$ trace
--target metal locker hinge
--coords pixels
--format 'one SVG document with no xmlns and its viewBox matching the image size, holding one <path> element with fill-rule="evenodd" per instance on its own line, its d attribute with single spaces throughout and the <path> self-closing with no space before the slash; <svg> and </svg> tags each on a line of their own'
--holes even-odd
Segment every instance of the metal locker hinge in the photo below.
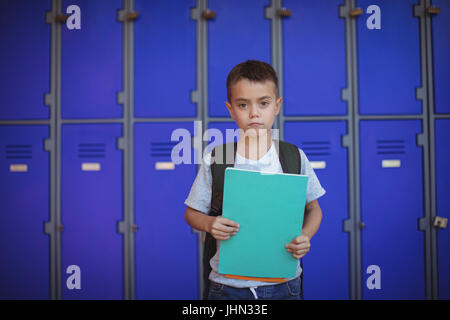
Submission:
<svg viewBox="0 0 450 320">
<path fill-rule="evenodd" d="M 277 14 L 278 16 L 283 18 L 286 17 L 290 17 L 291 15 L 291 10 L 288 9 L 283 7 L 284 8 L 281 8 L 277 10 Z"/>
<path fill-rule="evenodd" d="M 439 229 L 446 229 L 448 221 L 448 218 L 445 218 L 437 216 L 435 218 L 434 216 L 433 226 Z"/>
<path fill-rule="evenodd" d="M 126 146 L 125 140 L 124 137 L 121 137 L 117 138 L 117 149 L 120 150 L 125 150 Z"/>
<path fill-rule="evenodd" d="M 44 105 L 50 107 L 53 105 L 54 97 L 52 93 L 47 93 L 45 94 L 44 95 Z"/>
<path fill-rule="evenodd" d="M 421 231 L 425 231 L 429 228 L 426 227 L 429 225 L 428 221 L 430 221 L 426 218 L 419 218 L 418 221 L 418 230 Z"/>
<path fill-rule="evenodd" d="M 345 147 L 349 148 L 351 145 L 351 138 L 353 138 L 349 135 L 343 135 L 341 138 L 341 144 L 344 148 Z"/>
<path fill-rule="evenodd" d="M 121 91 L 122 92 L 117 92 L 117 94 L 116 99 L 118 104 L 124 105 L 125 103 L 125 92 Z"/>
<path fill-rule="evenodd" d="M 47 151 L 52 151 L 54 149 L 53 140 L 49 138 L 50 139 L 45 139 L 44 142 L 44 150 Z"/>
<path fill-rule="evenodd" d="M 127 233 L 126 232 L 126 222 L 124 221 L 119 221 L 117 224 L 117 229 L 118 233 L 123 234 Z M 135 233 L 138 231 L 138 228 L 136 224 L 132 224 L 130 230 Z"/>
<path fill-rule="evenodd" d="M 208 9 L 202 11 L 202 15 L 201 15 L 204 20 L 210 20 L 215 18 L 216 16 L 216 11 Z"/>
<path fill-rule="evenodd" d="M 353 220 L 349 220 L 351 219 L 348 220 L 344 220 L 343 223 L 343 232 L 347 232 L 348 233 L 352 232 L 352 228 Z"/>
<path fill-rule="evenodd" d="M 44 223 L 44 233 L 48 235 L 51 235 L 52 234 L 53 226 L 53 222 L 49 221 Z"/>
<path fill-rule="evenodd" d="M 191 93 L 190 98 L 192 103 L 198 103 L 200 102 L 200 98 L 199 91 L 197 90 L 193 91 L 191 91 Z"/>
<path fill-rule="evenodd" d="M 432 15 L 440 14 L 441 12 L 441 8 L 435 6 L 431 6 L 427 8 L 426 11 L 427 14 Z"/>
<path fill-rule="evenodd" d="M 417 146 L 425 146 L 425 137 L 424 133 L 421 133 L 416 135 L 416 142 Z"/>
</svg>

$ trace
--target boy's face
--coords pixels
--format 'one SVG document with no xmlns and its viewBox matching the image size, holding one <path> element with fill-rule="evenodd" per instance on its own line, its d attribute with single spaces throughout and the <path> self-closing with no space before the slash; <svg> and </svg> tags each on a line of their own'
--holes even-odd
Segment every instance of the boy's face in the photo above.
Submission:
<svg viewBox="0 0 450 320">
<path fill-rule="evenodd" d="M 246 132 L 250 129 L 256 129 L 249 131 L 255 132 L 259 135 L 270 132 L 274 121 L 275 116 L 279 114 L 282 97 L 276 98 L 275 85 L 272 81 L 258 82 L 254 82 L 244 78 L 235 83 L 231 88 L 231 100 L 225 103 L 230 115 L 236 122 L 239 128 Z M 259 129 L 266 129 L 264 130 L 257 130 Z"/>
</svg>

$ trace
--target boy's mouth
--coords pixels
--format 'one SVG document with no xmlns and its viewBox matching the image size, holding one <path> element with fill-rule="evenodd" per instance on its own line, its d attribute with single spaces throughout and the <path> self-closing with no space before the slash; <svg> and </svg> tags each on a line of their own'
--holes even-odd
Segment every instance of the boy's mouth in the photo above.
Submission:
<svg viewBox="0 0 450 320">
<path fill-rule="evenodd" d="M 262 126 L 264 124 L 253 122 L 248 125 L 252 127 Z"/>
</svg>

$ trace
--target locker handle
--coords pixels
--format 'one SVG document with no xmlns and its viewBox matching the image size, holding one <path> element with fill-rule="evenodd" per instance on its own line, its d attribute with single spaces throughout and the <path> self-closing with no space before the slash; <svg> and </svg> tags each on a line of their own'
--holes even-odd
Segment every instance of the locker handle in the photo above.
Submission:
<svg viewBox="0 0 450 320">
<path fill-rule="evenodd" d="M 434 216 L 433 226 L 439 229 L 446 229 L 448 221 L 448 218 L 445 218 L 437 216 L 435 218 Z"/>
<path fill-rule="evenodd" d="M 433 6 L 431 6 L 427 8 L 426 11 L 429 15 L 433 15 L 440 14 L 441 12 L 441 8 Z"/>
<path fill-rule="evenodd" d="M 139 16 L 139 12 L 135 11 L 133 12 L 131 12 L 125 15 L 124 20 L 127 21 L 136 20 Z"/>
<path fill-rule="evenodd" d="M 283 7 L 283 8 L 278 9 L 277 12 L 278 16 L 281 17 L 290 17 L 291 15 L 291 10 L 288 9 Z"/>
<path fill-rule="evenodd" d="M 349 10 L 349 15 L 352 17 L 356 17 L 362 15 L 363 11 L 361 8 L 356 8 Z"/>
<path fill-rule="evenodd" d="M 65 23 L 69 17 L 69 15 L 67 14 L 60 13 L 55 15 L 54 19 L 56 23 Z"/>
<path fill-rule="evenodd" d="M 138 230 L 138 228 L 136 224 L 133 224 L 131 228 L 134 233 L 136 233 Z"/>
<path fill-rule="evenodd" d="M 127 11 L 123 10 L 119 10 L 121 11 L 118 11 L 118 21 L 120 21 L 122 22 L 136 20 L 139 16 L 139 12 L 136 11 L 125 13 Z"/>
<path fill-rule="evenodd" d="M 215 18 L 216 16 L 216 11 L 208 9 L 207 9 L 202 12 L 202 18 L 206 20 L 210 20 Z"/>
<path fill-rule="evenodd" d="M 58 228 L 58 229 L 60 233 L 63 232 L 64 227 L 63 226 L 61 223 Z"/>
<path fill-rule="evenodd" d="M 361 221 L 360 221 L 358 226 L 360 230 L 361 230 L 365 228 L 365 223 Z"/>
</svg>

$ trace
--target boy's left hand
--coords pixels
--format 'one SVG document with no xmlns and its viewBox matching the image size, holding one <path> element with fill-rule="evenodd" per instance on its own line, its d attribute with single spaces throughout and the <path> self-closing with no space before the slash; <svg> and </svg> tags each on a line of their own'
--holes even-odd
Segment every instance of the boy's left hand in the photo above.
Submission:
<svg viewBox="0 0 450 320">
<path fill-rule="evenodd" d="M 292 256 L 297 260 L 301 258 L 306 255 L 307 251 L 308 253 L 310 249 L 310 239 L 308 236 L 304 235 L 300 235 L 300 236 L 295 237 L 290 243 L 285 245 L 286 248 L 288 252 L 292 253 Z"/>
</svg>

